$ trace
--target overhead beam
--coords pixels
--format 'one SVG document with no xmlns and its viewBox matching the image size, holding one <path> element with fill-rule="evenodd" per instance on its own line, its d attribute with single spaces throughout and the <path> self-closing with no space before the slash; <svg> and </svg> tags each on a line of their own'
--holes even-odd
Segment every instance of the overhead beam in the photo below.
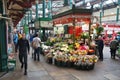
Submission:
<svg viewBox="0 0 120 80">
<path fill-rule="evenodd" d="M 15 0 L 14 3 L 15 4 L 17 4 L 24 8 L 30 8 L 32 6 L 31 2 L 25 1 L 23 2 Z"/>
</svg>

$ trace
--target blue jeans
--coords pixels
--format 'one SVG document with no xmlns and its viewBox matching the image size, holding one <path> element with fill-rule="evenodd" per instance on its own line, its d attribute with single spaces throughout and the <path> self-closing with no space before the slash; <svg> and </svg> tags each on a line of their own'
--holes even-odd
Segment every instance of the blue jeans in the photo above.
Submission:
<svg viewBox="0 0 120 80">
<path fill-rule="evenodd" d="M 40 47 L 39 47 L 35 49 L 34 50 L 34 59 L 36 62 L 36 56 L 38 61 L 40 60 Z"/>
</svg>

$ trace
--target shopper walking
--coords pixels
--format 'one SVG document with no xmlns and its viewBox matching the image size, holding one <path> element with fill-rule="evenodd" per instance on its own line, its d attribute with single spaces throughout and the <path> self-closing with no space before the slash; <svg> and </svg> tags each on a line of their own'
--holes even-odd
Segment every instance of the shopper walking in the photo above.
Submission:
<svg viewBox="0 0 120 80">
<path fill-rule="evenodd" d="M 38 35 L 37 33 L 33 39 L 32 45 L 34 49 L 34 61 L 36 61 L 36 55 L 37 57 L 38 62 L 40 59 L 40 48 L 41 40 L 38 36 Z"/>
<path fill-rule="evenodd" d="M 17 52 L 18 47 L 19 49 L 19 59 L 21 64 L 21 68 L 25 67 L 24 68 L 24 75 L 27 75 L 27 52 L 29 55 L 29 50 L 30 48 L 28 40 L 27 41 L 26 36 L 24 32 L 22 35 L 22 38 L 18 40 L 16 51 Z M 28 53 L 27 51 L 28 49 Z"/>
<path fill-rule="evenodd" d="M 102 62 L 103 60 L 103 53 L 104 43 L 101 36 L 98 36 L 100 37 L 96 40 L 98 51 L 99 54 L 99 58 Z"/>
<path fill-rule="evenodd" d="M 15 48 L 16 51 L 16 47 L 18 42 L 18 35 L 16 31 L 15 31 L 13 35 L 13 41 Z"/>
<path fill-rule="evenodd" d="M 110 46 L 111 58 L 115 59 L 116 50 L 118 49 L 119 43 L 117 40 L 117 37 L 115 40 L 111 41 Z"/>
</svg>

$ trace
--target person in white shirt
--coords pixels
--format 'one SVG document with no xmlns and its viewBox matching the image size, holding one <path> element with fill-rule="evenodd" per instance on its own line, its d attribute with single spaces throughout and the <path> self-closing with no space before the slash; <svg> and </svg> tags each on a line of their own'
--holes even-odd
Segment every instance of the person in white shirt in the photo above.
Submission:
<svg viewBox="0 0 120 80">
<path fill-rule="evenodd" d="M 37 58 L 37 60 L 40 61 L 40 45 L 41 47 L 40 43 L 41 45 L 41 40 L 38 36 L 38 35 L 37 33 L 33 39 L 33 42 L 32 42 L 34 50 L 34 61 L 36 61 L 36 56 Z"/>
</svg>

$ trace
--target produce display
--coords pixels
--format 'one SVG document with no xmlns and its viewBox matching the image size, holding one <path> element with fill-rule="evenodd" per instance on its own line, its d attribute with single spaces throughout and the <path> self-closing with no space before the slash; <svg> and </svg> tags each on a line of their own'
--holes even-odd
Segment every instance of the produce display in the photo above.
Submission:
<svg viewBox="0 0 120 80">
<path fill-rule="evenodd" d="M 8 52 L 7 50 L 8 54 L 8 67 L 9 71 L 13 71 L 15 69 L 16 65 L 16 61 L 15 54 L 13 52 L 12 44 L 11 46 L 9 43 L 8 48 Z"/>
<path fill-rule="evenodd" d="M 46 53 L 47 62 L 51 63 L 51 64 L 53 63 L 58 66 L 64 66 L 69 67 L 67 66 L 71 67 L 70 66 L 72 67 L 73 66 L 79 69 L 87 69 L 89 70 L 94 68 L 94 64 L 97 62 L 98 58 L 96 55 L 92 54 L 93 52 L 95 51 L 91 49 L 90 50 L 88 46 L 84 46 L 84 48 L 83 50 L 83 45 L 82 47 L 79 43 L 75 43 L 73 44 L 70 40 L 66 42 L 59 42 L 58 44 L 58 42 L 53 45 L 49 51 L 47 55 Z M 92 53 L 91 54 L 88 55 L 88 53 Z"/>
</svg>

